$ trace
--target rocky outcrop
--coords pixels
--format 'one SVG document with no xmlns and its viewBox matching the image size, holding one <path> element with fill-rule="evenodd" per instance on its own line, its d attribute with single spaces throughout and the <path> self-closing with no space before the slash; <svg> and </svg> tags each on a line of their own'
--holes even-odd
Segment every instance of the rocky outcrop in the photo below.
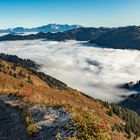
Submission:
<svg viewBox="0 0 140 140">
<path fill-rule="evenodd" d="M 9 95 L 9 96 L 2 94 L 0 94 L 0 127 L 0 140 L 51 140 L 62 139 L 74 136 L 76 132 L 76 127 L 69 114 L 65 111 L 63 107 L 57 106 L 59 107 L 44 107 L 37 105 L 31 105 L 27 104 L 25 105 L 26 109 L 30 114 L 33 120 L 35 125 L 38 126 L 38 132 L 33 135 L 30 136 L 27 134 L 26 127 L 23 117 L 23 115 L 21 118 L 20 110 L 14 108 L 21 105 L 20 104 L 24 103 L 14 95 Z"/>
<path fill-rule="evenodd" d="M 76 126 L 75 128 L 74 123 L 71 119 L 68 113 L 66 113 L 63 107 L 52 107 L 46 108 L 44 107 L 34 106 L 29 109 L 32 114 L 32 116 L 34 119 L 35 123 L 39 126 L 40 130 L 39 133 L 36 134 L 36 140 L 56 140 L 57 136 L 58 137 L 61 139 L 62 139 L 74 136 L 74 135 L 76 132 Z"/>
</svg>

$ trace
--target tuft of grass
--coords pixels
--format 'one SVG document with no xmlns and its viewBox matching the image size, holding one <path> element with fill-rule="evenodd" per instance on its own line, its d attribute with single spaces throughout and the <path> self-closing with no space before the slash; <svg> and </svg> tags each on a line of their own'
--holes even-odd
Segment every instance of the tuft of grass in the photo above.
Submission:
<svg viewBox="0 0 140 140">
<path fill-rule="evenodd" d="M 40 127 L 36 124 L 35 123 L 33 118 L 29 111 L 25 108 L 22 108 L 21 113 L 21 114 L 24 119 L 24 121 L 26 125 L 27 132 L 29 135 L 33 135 L 39 132 Z"/>
<path fill-rule="evenodd" d="M 27 116 L 25 118 L 25 122 L 27 126 L 28 126 L 33 123 L 33 121 L 31 117 Z"/>
<path fill-rule="evenodd" d="M 39 129 L 38 125 L 36 124 L 29 124 L 27 128 L 27 132 L 29 135 L 33 135 L 37 133 L 38 133 Z"/>
</svg>

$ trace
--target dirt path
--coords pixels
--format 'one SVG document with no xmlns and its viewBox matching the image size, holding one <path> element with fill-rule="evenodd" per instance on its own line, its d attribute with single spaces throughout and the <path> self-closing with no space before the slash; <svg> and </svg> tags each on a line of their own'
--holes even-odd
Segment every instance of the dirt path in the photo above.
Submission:
<svg viewBox="0 0 140 140">
<path fill-rule="evenodd" d="M 20 101 L 16 96 L 10 95 L 12 96 L 7 96 L 3 94 L 0 94 L 0 140 L 56 140 L 56 136 L 59 135 L 60 139 L 63 139 L 70 136 L 74 136 L 74 134 L 76 130 L 74 123 L 68 113 L 66 113 L 63 107 L 44 107 L 37 105 L 27 105 L 27 107 L 31 114 L 34 120 L 34 123 L 38 125 L 40 129 L 38 133 L 37 132 L 34 136 L 30 137 L 27 135 L 26 128 L 23 121 L 22 117 L 18 109 L 14 108 L 13 106 L 18 104 L 21 103 L 21 99 Z M 66 128 L 69 126 L 71 129 Z"/>
<path fill-rule="evenodd" d="M 27 134 L 26 131 L 24 123 L 20 114 L 17 110 L 9 106 L 5 105 L 4 101 L 1 98 L 0 101 L 0 140 L 30 140 L 30 139 Z"/>
</svg>

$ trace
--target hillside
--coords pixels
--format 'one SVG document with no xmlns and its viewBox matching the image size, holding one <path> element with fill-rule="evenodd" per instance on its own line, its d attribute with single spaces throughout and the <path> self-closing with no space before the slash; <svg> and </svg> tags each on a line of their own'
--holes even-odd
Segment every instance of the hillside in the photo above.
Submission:
<svg viewBox="0 0 140 140">
<path fill-rule="evenodd" d="M 128 108 L 135 111 L 140 115 L 140 93 L 139 95 L 140 91 L 140 81 L 138 81 L 135 83 L 133 82 L 127 83 L 123 85 L 121 85 L 121 88 L 127 89 L 127 90 L 132 92 L 136 92 L 136 93 L 131 95 L 125 100 L 120 103 L 121 106 Z"/>
<path fill-rule="evenodd" d="M 22 60 L 17 57 L 16 61 L 21 60 L 17 63 L 11 63 L 12 59 L 6 59 L 9 55 L 5 55 L 4 61 L 1 56 L 0 59 L 0 111 L 2 115 L 0 118 L 1 129 L 0 138 L 15 140 L 16 137 L 21 137 L 21 139 L 31 139 L 38 140 L 40 139 L 45 140 L 66 139 L 73 140 L 77 139 L 84 140 L 94 139 L 101 140 L 110 140 L 108 139 L 117 140 L 134 139 L 134 133 L 137 138 L 140 134 L 135 128 L 131 129 L 132 125 L 136 124 L 135 120 L 139 121 L 140 117 L 135 113 L 121 108 L 117 106 L 102 102 L 89 97 L 82 93 L 69 87 L 62 82 L 54 78 L 41 73 L 29 68 L 27 69 L 24 63 L 28 62 L 26 60 Z M 4 124 L 7 128 L 6 129 L 7 133 L 5 133 L 5 129 L 2 129 Z M 131 115 L 131 117 L 129 121 L 123 116 L 128 117 Z M 122 115 L 119 114 L 118 111 L 123 111 Z M 129 122 L 131 127 L 127 126 Z M 140 128 L 137 124 L 138 130 Z"/>
<path fill-rule="evenodd" d="M 140 94 L 133 94 L 130 96 L 124 101 L 119 104 L 122 106 L 128 108 L 135 111 L 136 112 L 140 115 Z"/>
<path fill-rule="evenodd" d="M 91 41 L 89 42 L 95 44 L 96 44 L 103 47 L 107 48 L 122 49 L 136 49 L 140 50 L 140 28 L 136 26 L 130 26 L 128 27 L 124 27 L 115 29 L 109 32 L 104 34 L 98 38 Z"/>
</svg>

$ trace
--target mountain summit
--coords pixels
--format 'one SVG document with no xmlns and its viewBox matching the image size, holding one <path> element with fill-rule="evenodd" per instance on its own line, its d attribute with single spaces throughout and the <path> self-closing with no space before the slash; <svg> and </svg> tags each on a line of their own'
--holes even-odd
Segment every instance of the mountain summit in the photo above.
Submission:
<svg viewBox="0 0 140 140">
<path fill-rule="evenodd" d="M 20 27 L 5 29 L 0 29 L 0 33 L 10 33 L 12 32 L 17 33 L 21 32 L 19 33 L 30 32 L 61 32 L 69 30 L 76 29 L 81 27 L 83 26 L 78 25 L 74 25 L 62 24 L 64 25 L 58 24 L 47 24 L 49 25 L 38 26 L 40 27 L 28 28 Z"/>
</svg>

